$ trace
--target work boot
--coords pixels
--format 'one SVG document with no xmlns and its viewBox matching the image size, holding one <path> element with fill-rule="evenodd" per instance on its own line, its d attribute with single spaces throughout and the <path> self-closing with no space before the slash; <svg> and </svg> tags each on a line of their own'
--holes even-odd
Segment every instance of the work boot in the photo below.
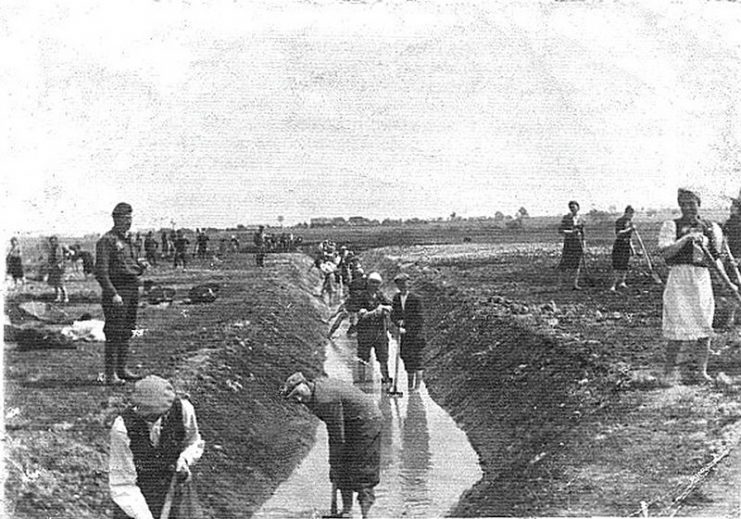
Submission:
<svg viewBox="0 0 741 519">
<path fill-rule="evenodd" d="M 126 366 L 129 345 L 126 343 L 118 344 L 117 355 L 117 364 L 116 373 L 118 377 L 124 380 L 135 381 L 144 378 L 143 375 L 138 375 L 128 370 Z"/>
</svg>

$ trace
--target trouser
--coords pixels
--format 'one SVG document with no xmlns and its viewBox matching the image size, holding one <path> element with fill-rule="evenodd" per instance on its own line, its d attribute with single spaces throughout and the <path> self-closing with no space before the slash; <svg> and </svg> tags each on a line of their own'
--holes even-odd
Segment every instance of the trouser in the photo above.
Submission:
<svg viewBox="0 0 741 519">
<path fill-rule="evenodd" d="M 112 294 L 103 294 L 102 304 L 105 321 L 103 330 L 106 339 L 105 346 L 105 364 L 106 376 L 120 373 L 125 369 L 128 354 L 129 342 L 136 324 L 136 319 L 138 300 L 138 286 L 134 284 L 117 287 L 117 291 L 124 303 L 119 306 L 112 304 Z"/>
</svg>

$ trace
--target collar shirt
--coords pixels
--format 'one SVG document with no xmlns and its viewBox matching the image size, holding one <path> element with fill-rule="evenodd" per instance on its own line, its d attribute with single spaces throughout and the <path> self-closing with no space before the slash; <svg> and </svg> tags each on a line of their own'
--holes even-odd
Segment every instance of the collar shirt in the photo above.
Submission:
<svg viewBox="0 0 741 519">
<path fill-rule="evenodd" d="M 401 303 L 402 311 L 405 311 L 405 305 L 409 292 L 405 292 L 407 293 L 400 294 L 400 299 Z"/>
</svg>

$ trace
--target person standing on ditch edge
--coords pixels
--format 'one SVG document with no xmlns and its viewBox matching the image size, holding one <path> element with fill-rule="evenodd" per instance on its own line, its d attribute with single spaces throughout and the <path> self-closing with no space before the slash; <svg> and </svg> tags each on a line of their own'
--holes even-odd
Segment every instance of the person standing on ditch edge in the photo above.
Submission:
<svg viewBox="0 0 741 519">
<path fill-rule="evenodd" d="M 112 214 L 114 224 L 112 229 L 101 237 L 96 246 L 96 259 L 95 276 L 102 289 L 101 301 L 105 322 L 104 327 L 105 341 L 105 381 L 107 385 L 121 384 L 125 380 L 137 380 L 142 378 L 127 369 L 126 365 L 129 347 L 129 341 L 135 328 L 138 300 L 139 278 L 146 268 L 146 262 L 137 259 L 129 232 L 132 222 L 132 206 L 123 202 L 116 205 Z"/>
</svg>

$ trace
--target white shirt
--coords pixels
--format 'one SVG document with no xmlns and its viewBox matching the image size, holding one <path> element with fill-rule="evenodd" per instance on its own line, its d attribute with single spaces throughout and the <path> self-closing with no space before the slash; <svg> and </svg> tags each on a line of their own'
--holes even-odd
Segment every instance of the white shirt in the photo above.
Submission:
<svg viewBox="0 0 741 519">
<path fill-rule="evenodd" d="M 401 303 L 402 311 L 405 311 L 405 305 L 409 292 L 404 293 L 400 294 L 400 299 Z"/>
<path fill-rule="evenodd" d="M 150 510 L 140 489 L 137 485 L 137 475 L 132 452 L 130 448 L 130 441 L 123 418 L 119 415 L 112 425 L 109 465 L 109 486 L 112 499 L 128 516 L 137 519 L 155 519 Z M 200 436 L 193 406 L 188 400 L 181 399 L 182 413 L 185 430 L 184 444 L 186 445 L 180 456 L 190 467 L 202 457 L 205 443 Z M 150 438 L 155 447 L 159 444 L 162 422 L 162 417 L 151 424 L 147 424 L 150 431 Z"/>
</svg>

